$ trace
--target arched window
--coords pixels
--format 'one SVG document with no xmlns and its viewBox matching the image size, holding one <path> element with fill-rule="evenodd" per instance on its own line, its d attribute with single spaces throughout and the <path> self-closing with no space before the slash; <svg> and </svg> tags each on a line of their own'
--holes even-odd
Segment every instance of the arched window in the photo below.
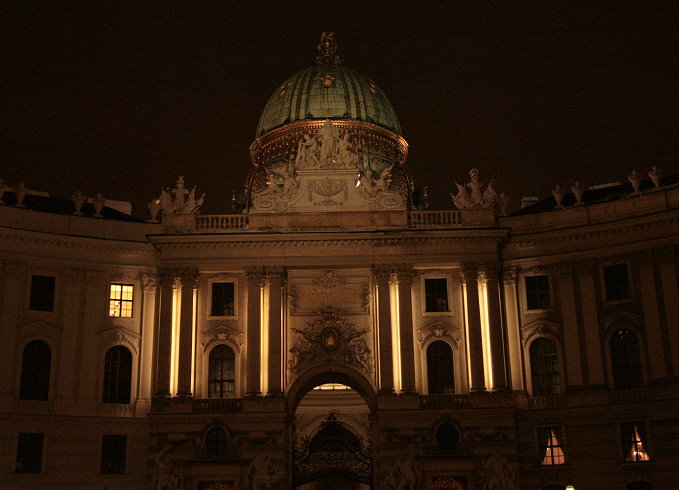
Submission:
<svg viewBox="0 0 679 490">
<path fill-rule="evenodd" d="M 428 389 L 429 394 L 441 394 L 454 392 L 454 378 L 453 355 L 451 347 L 445 341 L 433 341 L 427 349 L 427 367 Z"/>
<path fill-rule="evenodd" d="M 20 399 L 29 400 L 48 400 L 49 388 L 51 364 L 51 350 L 46 342 L 39 340 L 35 340 L 28 343 L 24 348 L 22 362 L 20 389 Z"/>
<path fill-rule="evenodd" d="M 640 388 L 642 384 L 640 353 L 638 337 L 635 333 L 627 329 L 620 329 L 614 333 L 610 340 L 610 347 L 613 375 L 614 387 L 617 389 L 627 389 Z"/>
<path fill-rule="evenodd" d="M 444 451 L 454 451 L 457 449 L 459 441 L 459 434 L 454 425 L 448 422 L 444 422 L 437 427 L 435 434 L 435 439 L 439 448 Z"/>
<path fill-rule="evenodd" d="M 543 337 L 534 341 L 530 347 L 530 358 L 533 396 L 541 396 L 559 394 L 559 378 L 558 357 L 556 344 L 552 341 Z"/>
<path fill-rule="evenodd" d="M 123 346 L 114 346 L 108 350 L 105 356 L 104 371 L 103 403 L 130 404 L 132 365 L 132 356 L 129 350 Z"/>
<path fill-rule="evenodd" d="M 225 345 L 221 344 L 212 349 L 209 358 L 208 393 L 208 398 L 233 398 L 235 395 L 235 355 L 232 349 Z"/>
<path fill-rule="evenodd" d="M 217 427 L 218 428 L 213 428 L 208 431 L 205 437 L 205 445 L 206 455 L 214 457 L 225 455 L 227 451 L 228 441 L 228 437 L 225 430 Z"/>
</svg>

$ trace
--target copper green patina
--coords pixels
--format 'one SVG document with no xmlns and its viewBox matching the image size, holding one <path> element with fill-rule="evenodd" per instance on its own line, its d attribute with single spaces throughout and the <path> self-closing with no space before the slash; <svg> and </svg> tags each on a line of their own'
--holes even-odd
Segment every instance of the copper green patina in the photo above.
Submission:
<svg viewBox="0 0 679 490">
<path fill-rule="evenodd" d="M 380 88 L 368 77 L 342 65 L 340 60 L 335 53 L 335 45 L 332 33 L 324 33 L 318 48 L 317 65 L 301 71 L 289 78 L 274 91 L 261 115 L 257 129 L 256 137 L 287 124 L 303 121 L 328 119 L 361 121 L 376 124 L 401 136 L 401 129 L 394 109 Z"/>
</svg>

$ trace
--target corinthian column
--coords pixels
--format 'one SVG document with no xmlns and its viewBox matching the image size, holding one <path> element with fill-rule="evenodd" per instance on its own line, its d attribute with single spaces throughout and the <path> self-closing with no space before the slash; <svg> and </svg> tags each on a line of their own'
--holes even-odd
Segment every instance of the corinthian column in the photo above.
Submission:
<svg viewBox="0 0 679 490">
<path fill-rule="evenodd" d="M 180 274 L 181 284 L 181 306 L 179 330 L 179 351 L 178 374 L 178 396 L 187 397 L 192 397 L 192 389 L 191 382 L 193 366 L 192 364 L 193 356 L 193 323 L 194 317 L 193 302 L 194 290 L 197 286 L 198 271 L 194 268 L 188 268 L 182 270 Z"/>
<path fill-rule="evenodd" d="M 158 277 L 151 274 L 143 274 L 143 305 L 142 314 L 140 367 L 139 374 L 140 378 L 139 387 L 139 398 L 141 403 L 148 404 L 151 397 L 151 390 L 153 366 L 153 354 L 156 299 L 158 283 Z"/>
<path fill-rule="evenodd" d="M 173 269 L 163 268 L 159 270 L 160 291 L 157 336 L 156 379 L 155 397 L 170 397 L 170 380 L 172 336 L 173 297 L 176 275 L 176 271 Z"/>
<path fill-rule="evenodd" d="M 269 336 L 268 381 L 268 394 L 278 394 L 282 393 L 282 361 L 281 357 L 282 345 L 282 290 L 285 274 L 284 268 L 267 268 L 267 278 L 269 286 L 269 325 L 268 332 Z"/>
<path fill-rule="evenodd" d="M 412 307 L 411 288 L 414 275 L 414 271 L 409 267 L 405 266 L 397 271 L 398 289 L 399 305 L 399 326 L 401 357 L 401 387 L 403 392 L 415 392 L 414 353 L 414 339 L 413 330 Z"/>
<path fill-rule="evenodd" d="M 489 339 L 492 368 L 492 390 L 506 390 L 507 388 L 505 351 L 501 308 L 499 292 L 499 268 L 494 264 L 490 264 L 483 267 L 483 272 L 486 284 L 486 293 L 489 328 Z"/>
<path fill-rule="evenodd" d="M 385 266 L 376 266 L 373 270 L 375 281 L 377 285 L 378 345 L 379 367 L 379 384 L 380 392 L 385 393 L 393 393 L 393 359 L 391 313 L 390 296 L 389 283 L 392 275 L 390 269 Z"/>
<path fill-rule="evenodd" d="M 513 268 L 505 269 L 503 274 L 506 322 L 507 341 L 510 371 L 511 387 L 513 391 L 524 391 L 523 373 L 521 351 L 521 342 L 519 322 L 517 302 L 516 283 L 517 270 L 514 266 Z"/>
<path fill-rule="evenodd" d="M 461 270 L 461 277 L 465 285 L 465 303 L 468 345 L 469 347 L 471 391 L 486 391 L 485 383 L 483 353 L 483 344 L 481 328 L 481 322 L 479 306 L 478 283 L 478 268 L 476 264 L 464 264 Z"/>
<path fill-rule="evenodd" d="M 263 276 L 262 268 L 252 268 L 247 271 L 247 358 L 246 391 L 247 395 L 261 395 L 261 385 L 260 381 L 261 371 L 261 291 Z"/>
</svg>

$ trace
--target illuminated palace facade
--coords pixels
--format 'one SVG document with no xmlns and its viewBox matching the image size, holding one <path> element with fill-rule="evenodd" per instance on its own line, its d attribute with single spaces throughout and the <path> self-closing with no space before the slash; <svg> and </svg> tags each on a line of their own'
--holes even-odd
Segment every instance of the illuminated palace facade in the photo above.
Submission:
<svg viewBox="0 0 679 490">
<path fill-rule="evenodd" d="M 148 205 L 153 218 L 147 223 L 115 211 L 100 200 L 85 203 L 77 193 L 56 212 L 58 200 L 25 193 L 23 185 L 5 188 L 0 206 L 0 334 L 4 354 L 0 359 L 0 488 L 53 489 L 413 489 L 666 489 L 679 487 L 679 291 L 678 287 L 679 185 L 653 168 L 648 179 L 634 172 L 628 183 L 594 189 L 554 189 L 553 196 L 506 216 L 506 199 L 472 169 L 470 182 L 458 187 L 451 210 L 427 210 L 406 165 L 408 148 L 392 106 L 373 80 L 338 63 L 332 36 L 323 37 L 316 65 L 293 76 L 276 88 L 263 111 L 251 149 L 253 163 L 243 212 L 226 215 L 199 215 L 201 199 L 180 180 Z"/>
</svg>

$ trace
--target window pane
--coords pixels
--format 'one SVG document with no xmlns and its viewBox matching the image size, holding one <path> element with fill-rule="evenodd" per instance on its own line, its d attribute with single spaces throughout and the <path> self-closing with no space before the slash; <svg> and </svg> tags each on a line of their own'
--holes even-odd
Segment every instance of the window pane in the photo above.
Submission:
<svg viewBox="0 0 679 490">
<path fill-rule="evenodd" d="M 31 287 L 29 308 L 32 310 L 43 311 L 53 311 L 55 287 L 55 278 L 48 276 L 38 276 L 36 275 L 31 277 Z"/>
<path fill-rule="evenodd" d="M 211 316 L 234 316 L 234 295 L 235 285 L 231 282 L 226 282 L 222 283 L 212 283 L 212 293 Z"/>
<path fill-rule="evenodd" d="M 17 450 L 16 473 L 40 473 L 41 469 L 43 445 L 43 433 L 19 433 Z"/>
<path fill-rule="evenodd" d="M 111 403 L 126 404 L 130 403 L 131 380 L 132 368 L 132 356 L 129 350 L 122 346 L 116 346 L 108 350 L 105 357 L 103 396 L 103 403 Z"/>
<path fill-rule="evenodd" d="M 110 289 L 109 316 L 116 317 L 132 317 L 134 289 L 133 285 L 112 283 Z"/>
<path fill-rule="evenodd" d="M 526 295 L 527 305 L 527 309 L 531 310 L 538 309 L 545 309 L 551 306 L 549 286 L 549 277 L 546 275 L 538 275 L 534 276 L 525 276 Z"/>
<path fill-rule="evenodd" d="M 218 345 L 210 352 L 209 363 L 208 390 L 208 398 L 233 398 L 235 395 L 235 356 L 233 350 L 225 345 Z"/>
<path fill-rule="evenodd" d="M 613 371 L 614 387 L 617 389 L 630 389 L 642 387 L 642 380 L 639 344 L 637 336 L 634 332 L 626 329 L 620 329 L 611 337 L 610 344 L 610 348 Z"/>
<path fill-rule="evenodd" d="M 630 297 L 628 271 L 627 264 L 617 264 L 604 267 L 604 276 L 606 297 L 607 301 L 614 301 L 626 299 Z"/>
<path fill-rule="evenodd" d="M 51 364 L 51 349 L 44 341 L 37 340 L 27 343 L 24 349 L 22 364 L 20 391 L 20 399 L 29 400 L 47 400 L 49 393 L 49 387 Z"/>
<path fill-rule="evenodd" d="M 102 439 L 101 473 L 110 474 L 121 474 L 125 473 L 126 447 L 126 435 L 104 435 Z"/>
<path fill-rule="evenodd" d="M 542 465 L 560 465 L 565 463 L 565 458 L 561 442 L 561 434 L 559 428 L 542 428 L 538 430 L 540 450 L 540 460 Z"/>
<path fill-rule="evenodd" d="M 431 279 L 425 279 L 425 306 L 427 312 L 448 312 L 448 300 L 447 279 L 443 278 L 433 278 Z"/>
<path fill-rule="evenodd" d="M 427 349 L 427 373 L 429 394 L 437 394 L 450 393 L 454 392 L 454 378 L 453 355 L 451 347 L 445 341 L 433 341 Z"/>
<path fill-rule="evenodd" d="M 650 457 L 647 452 L 645 425 L 641 422 L 637 422 L 635 423 L 627 423 L 621 424 L 621 435 L 625 461 L 632 462 L 649 461 Z"/>
<path fill-rule="evenodd" d="M 532 343 L 530 349 L 531 371 L 531 376 L 533 388 L 533 395 L 538 396 L 543 396 L 557 394 L 559 393 L 559 379 L 558 358 L 556 344 L 550 340 L 545 338 L 539 338 Z"/>
</svg>

